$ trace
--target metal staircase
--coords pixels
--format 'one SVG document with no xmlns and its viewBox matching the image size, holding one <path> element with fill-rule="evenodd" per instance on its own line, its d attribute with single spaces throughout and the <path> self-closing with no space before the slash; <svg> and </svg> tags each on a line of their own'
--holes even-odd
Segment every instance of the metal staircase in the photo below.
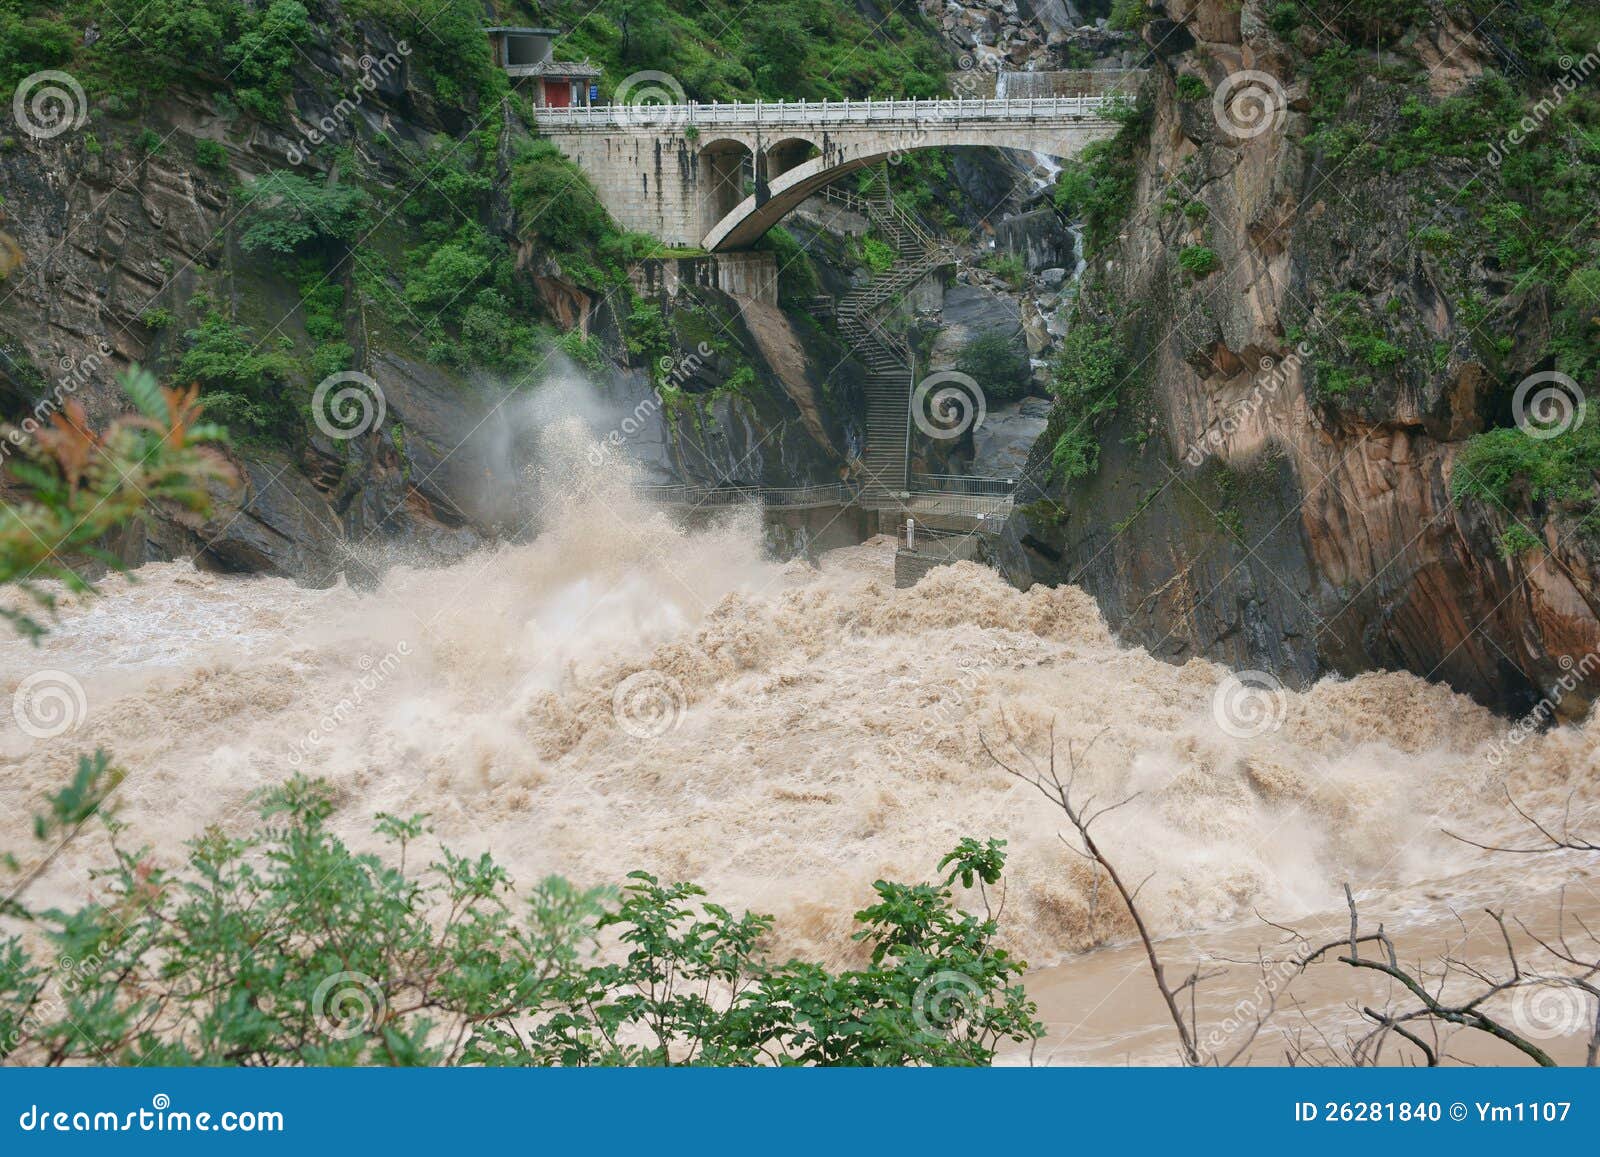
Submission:
<svg viewBox="0 0 1600 1157">
<path fill-rule="evenodd" d="M 841 296 L 834 312 L 841 334 L 868 371 L 866 385 L 866 448 L 860 463 L 864 475 L 863 500 L 883 502 L 906 492 L 911 421 L 910 408 L 914 378 L 914 356 L 907 342 L 885 328 L 885 314 L 923 277 L 956 259 L 952 251 L 939 243 L 914 218 L 898 210 L 889 198 L 869 198 L 828 186 L 820 195 L 865 217 L 892 245 L 897 256 L 892 266 L 868 284 Z"/>
</svg>

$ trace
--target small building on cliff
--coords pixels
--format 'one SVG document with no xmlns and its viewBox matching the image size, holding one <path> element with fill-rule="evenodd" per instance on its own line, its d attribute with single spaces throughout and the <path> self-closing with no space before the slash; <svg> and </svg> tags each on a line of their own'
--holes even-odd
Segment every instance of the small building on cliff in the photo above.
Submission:
<svg viewBox="0 0 1600 1157">
<path fill-rule="evenodd" d="M 561 30 L 552 28 L 505 26 L 492 26 L 486 29 L 495 61 L 514 81 L 531 80 L 531 96 L 538 107 L 585 107 L 599 103 L 598 84 L 603 70 L 587 62 L 565 62 L 554 59 L 554 41 Z"/>
</svg>

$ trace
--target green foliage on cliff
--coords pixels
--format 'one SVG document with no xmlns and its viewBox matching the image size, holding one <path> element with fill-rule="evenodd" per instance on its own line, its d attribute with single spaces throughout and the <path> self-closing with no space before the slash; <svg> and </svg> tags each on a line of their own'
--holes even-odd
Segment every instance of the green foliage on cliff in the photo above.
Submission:
<svg viewBox="0 0 1600 1157">
<path fill-rule="evenodd" d="M 1594 471 L 1600 470 L 1600 429 L 1590 422 L 1552 438 L 1533 438 L 1514 426 L 1492 430 L 1473 438 L 1456 461 L 1451 482 L 1452 495 L 1458 499 L 1470 497 L 1513 508 L 1524 498 L 1537 502 L 1578 503 L 1593 502 L 1595 495 Z"/>
<path fill-rule="evenodd" d="M 32 919 L 57 949 L 54 967 L 38 962 L 15 934 L 0 939 L 0 1058 L 34 1064 L 233 1065 L 477 1064 L 496 1065 L 983 1065 L 1001 1041 L 1035 1041 L 1044 1031 L 1019 981 L 1025 965 L 997 946 L 987 891 L 1001 883 L 1003 844 L 966 840 L 941 862 L 942 881 L 914 884 L 877 881 L 874 902 L 855 915 L 869 963 L 839 973 L 805 961 L 769 962 L 760 949 L 773 917 L 723 909 L 696 887 L 634 871 L 620 887 L 579 888 L 556 876 L 519 895 L 504 867 L 443 849 L 419 871 L 413 846 L 427 836 L 426 817 L 379 814 L 374 829 L 388 849 L 382 854 L 352 852 L 328 827 L 335 799 L 326 784 L 297 777 L 259 796 L 262 824 L 243 836 L 212 830 L 190 843 L 186 862 L 171 867 L 126 842 L 107 801 L 122 775 L 103 758 L 87 761 L 41 822 L 41 838 L 75 833 L 97 816 L 108 821 L 114 855 L 95 900 L 80 908 L 34 912 L 15 902 L 7 915 Z M 977 889 L 986 914 L 962 911 L 952 890 L 955 881 Z"/>
<path fill-rule="evenodd" d="M 1381 31 L 1389 45 L 1403 22 L 1423 19 L 1423 13 L 1406 6 L 1353 8 L 1340 27 L 1365 29 L 1356 51 L 1342 45 L 1325 51 L 1303 64 L 1311 93 L 1312 145 L 1327 172 L 1367 173 L 1388 181 L 1401 174 L 1412 194 L 1412 244 L 1420 251 L 1449 256 L 1439 267 L 1451 289 L 1453 313 L 1469 328 L 1478 359 L 1511 382 L 1538 366 L 1550 365 L 1586 383 L 1600 372 L 1600 238 L 1591 227 L 1600 168 L 1600 10 L 1559 0 L 1533 0 L 1514 8 L 1474 0 L 1469 6 L 1495 42 L 1498 57 L 1484 73 L 1445 97 L 1432 92 L 1427 71 L 1411 55 L 1391 49 L 1382 59 L 1359 49 Z M 1369 383 L 1374 373 L 1407 372 L 1407 344 L 1369 318 L 1364 330 L 1340 335 L 1336 343 L 1319 342 L 1315 378 L 1324 397 L 1347 394 Z M 1517 320 L 1532 297 L 1548 303 L 1548 342 L 1544 349 L 1524 349 L 1526 327 Z M 1482 271 L 1455 259 L 1464 254 L 1481 255 Z M 1339 313 L 1357 319 L 1372 312 L 1359 304 Z M 1420 368 L 1441 373 L 1448 366 L 1432 359 Z"/>
<path fill-rule="evenodd" d="M 956 369 L 974 379 L 979 385 L 990 403 L 1010 401 L 1025 395 L 1032 379 L 1032 372 L 1026 348 L 1018 336 L 995 330 L 976 336 L 960 350 L 956 362 Z"/>
<path fill-rule="evenodd" d="M 1091 475 L 1098 469 L 1099 453 L 1098 428 L 1116 411 L 1125 377 L 1126 358 L 1115 326 L 1092 317 L 1080 306 L 1066 337 L 1062 340 L 1053 368 L 1052 389 L 1057 402 L 1049 427 L 1055 435 L 1052 451 L 1052 477 L 1065 482 Z"/>
<path fill-rule="evenodd" d="M 1144 101 L 1121 104 L 1114 114 L 1122 124 L 1115 138 L 1090 144 L 1078 158 L 1064 161 L 1053 191 L 1054 206 L 1067 217 L 1083 220 L 1086 246 L 1090 256 L 1097 256 L 1113 241 L 1132 208 L 1143 145 L 1147 139 L 1152 115 Z"/>
<path fill-rule="evenodd" d="M 945 91 L 944 74 L 952 65 L 927 20 L 909 0 L 882 5 L 871 18 L 849 0 L 632 0 L 603 0 L 598 6 L 578 0 L 558 0 L 548 10 L 548 22 L 571 30 L 559 42 L 562 58 L 589 58 L 606 69 L 602 87 L 607 96 L 630 74 L 646 70 L 667 73 L 691 98 L 699 101 L 754 99 L 836 99 L 871 96 L 936 96 Z"/>
<path fill-rule="evenodd" d="M 284 336 L 270 342 L 260 341 L 254 333 L 214 310 L 206 314 L 200 325 L 184 333 L 186 349 L 175 370 L 180 381 L 200 383 L 208 413 L 244 439 L 287 443 L 294 441 L 299 423 L 287 384 L 302 373 L 302 367 L 292 354 L 292 343 Z"/>
<path fill-rule="evenodd" d="M 1184 248 L 1179 255 L 1179 264 L 1187 272 L 1197 278 L 1204 278 L 1219 267 L 1220 259 L 1214 250 L 1204 245 L 1192 245 Z"/>
<path fill-rule="evenodd" d="M 817 295 L 820 288 L 817 272 L 811 257 L 788 229 L 778 226 L 769 231 L 758 246 L 774 253 L 777 267 L 780 305 L 795 309 L 809 309 L 809 299 Z"/>
<path fill-rule="evenodd" d="M 351 184 L 309 179 L 285 170 L 274 170 L 241 187 L 239 194 L 245 225 L 239 240 L 245 251 L 265 251 L 285 256 L 313 246 L 330 247 L 354 241 L 370 226 L 371 197 L 361 188 Z"/>
<path fill-rule="evenodd" d="M 620 235 L 586 176 L 549 141 L 536 141 L 523 152 L 513 166 L 510 193 L 520 235 L 557 255 L 596 254 Z"/>
</svg>

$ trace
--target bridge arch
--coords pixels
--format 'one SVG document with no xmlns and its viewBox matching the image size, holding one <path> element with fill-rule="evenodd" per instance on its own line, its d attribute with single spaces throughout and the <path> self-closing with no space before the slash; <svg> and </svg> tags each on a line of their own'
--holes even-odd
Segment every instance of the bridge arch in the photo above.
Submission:
<svg viewBox="0 0 1600 1157">
<path fill-rule="evenodd" d="M 786 137 L 765 147 L 763 159 L 765 163 L 764 177 L 769 183 L 802 164 L 817 157 L 821 151 L 818 145 L 802 136 Z"/>
<path fill-rule="evenodd" d="M 909 140 L 903 136 L 889 136 L 861 149 L 826 147 L 819 155 L 783 170 L 775 177 L 769 169 L 768 180 L 717 218 L 706 233 L 700 247 L 713 252 L 748 248 L 810 196 L 843 175 L 919 149 L 951 147 L 1003 148 L 1063 158 L 1073 157 L 1090 142 L 1111 136 L 1117 126 L 1106 121 L 1063 132 L 1000 135 L 989 129 L 967 132 L 945 130 Z"/>
<path fill-rule="evenodd" d="M 734 210 L 754 189 L 756 159 L 754 151 L 749 144 L 736 138 L 725 137 L 707 141 L 700 147 L 696 160 L 700 184 L 703 191 L 703 219 L 709 226 Z"/>
</svg>

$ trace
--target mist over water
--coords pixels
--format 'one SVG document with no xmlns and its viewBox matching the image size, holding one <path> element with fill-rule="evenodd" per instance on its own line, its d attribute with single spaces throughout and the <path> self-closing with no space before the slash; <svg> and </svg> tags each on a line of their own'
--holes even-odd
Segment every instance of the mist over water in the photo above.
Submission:
<svg viewBox="0 0 1600 1157">
<path fill-rule="evenodd" d="M 129 770 L 123 817 L 169 861 L 206 825 L 247 826 L 250 793 L 298 771 L 325 777 L 339 790 L 341 832 L 365 846 L 373 812 L 431 812 L 439 840 L 463 851 L 491 850 L 523 885 L 554 872 L 584 883 L 613 882 L 633 868 L 701 883 L 719 903 L 776 913 L 773 953 L 851 960 L 850 923 L 876 878 L 929 879 L 939 856 L 965 835 L 1010 841 L 1004 938 L 1035 966 L 1129 935 L 1125 918 L 1059 838 L 1059 814 L 984 752 L 1047 761 L 1053 720 L 1058 761 L 1078 759 L 1078 790 L 1107 802 L 1138 795 L 1101 822 L 1100 841 L 1136 881 L 1160 932 L 1171 935 L 1265 915 L 1283 921 L 1339 907 L 1342 881 L 1399 909 L 1427 908 L 1430 882 L 1494 890 L 1520 872 L 1440 833 L 1443 826 L 1486 839 L 1516 830 L 1503 788 L 1532 809 L 1595 796 L 1596 744 L 1591 727 L 1562 729 L 1511 748 L 1498 768 L 1486 756 L 1507 724 L 1446 689 L 1405 674 L 1368 675 L 1287 694 L 1280 728 L 1242 740 L 1219 728 L 1212 703 L 1227 670 L 1199 659 L 1178 668 L 1117 644 L 1088 595 L 1072 587 L 1019 592 L 970 562 L 935 571 L 912 590 L 892 588 L 892 543 L 877 541 L 809 563 L 765 560 L 759 511 L 742 510 L 694 531 L 634 499 L 612 461 L 598 466 L 581 423 L 548 425 L 531 489 L 539 536 L 435 569 L 395 566 L 377 591 L 305 590 L 283 579 L 211 575 L 174 562 L 105 581 L 100 599 L 71 599 L 43 645 L 0 641 L 0 690 L 46 668 L 81 682 L 89 709 L 74 732 L 41 741 L 7 722 L 0 732 L 0 846 L 33 852 L 27 824 L 42 792 L 64 783 L 78 754 L 103 745 Z M 38 897 L 84 898 L 106 849 L 90 840 L 53 866 Z"/>
</svg>

